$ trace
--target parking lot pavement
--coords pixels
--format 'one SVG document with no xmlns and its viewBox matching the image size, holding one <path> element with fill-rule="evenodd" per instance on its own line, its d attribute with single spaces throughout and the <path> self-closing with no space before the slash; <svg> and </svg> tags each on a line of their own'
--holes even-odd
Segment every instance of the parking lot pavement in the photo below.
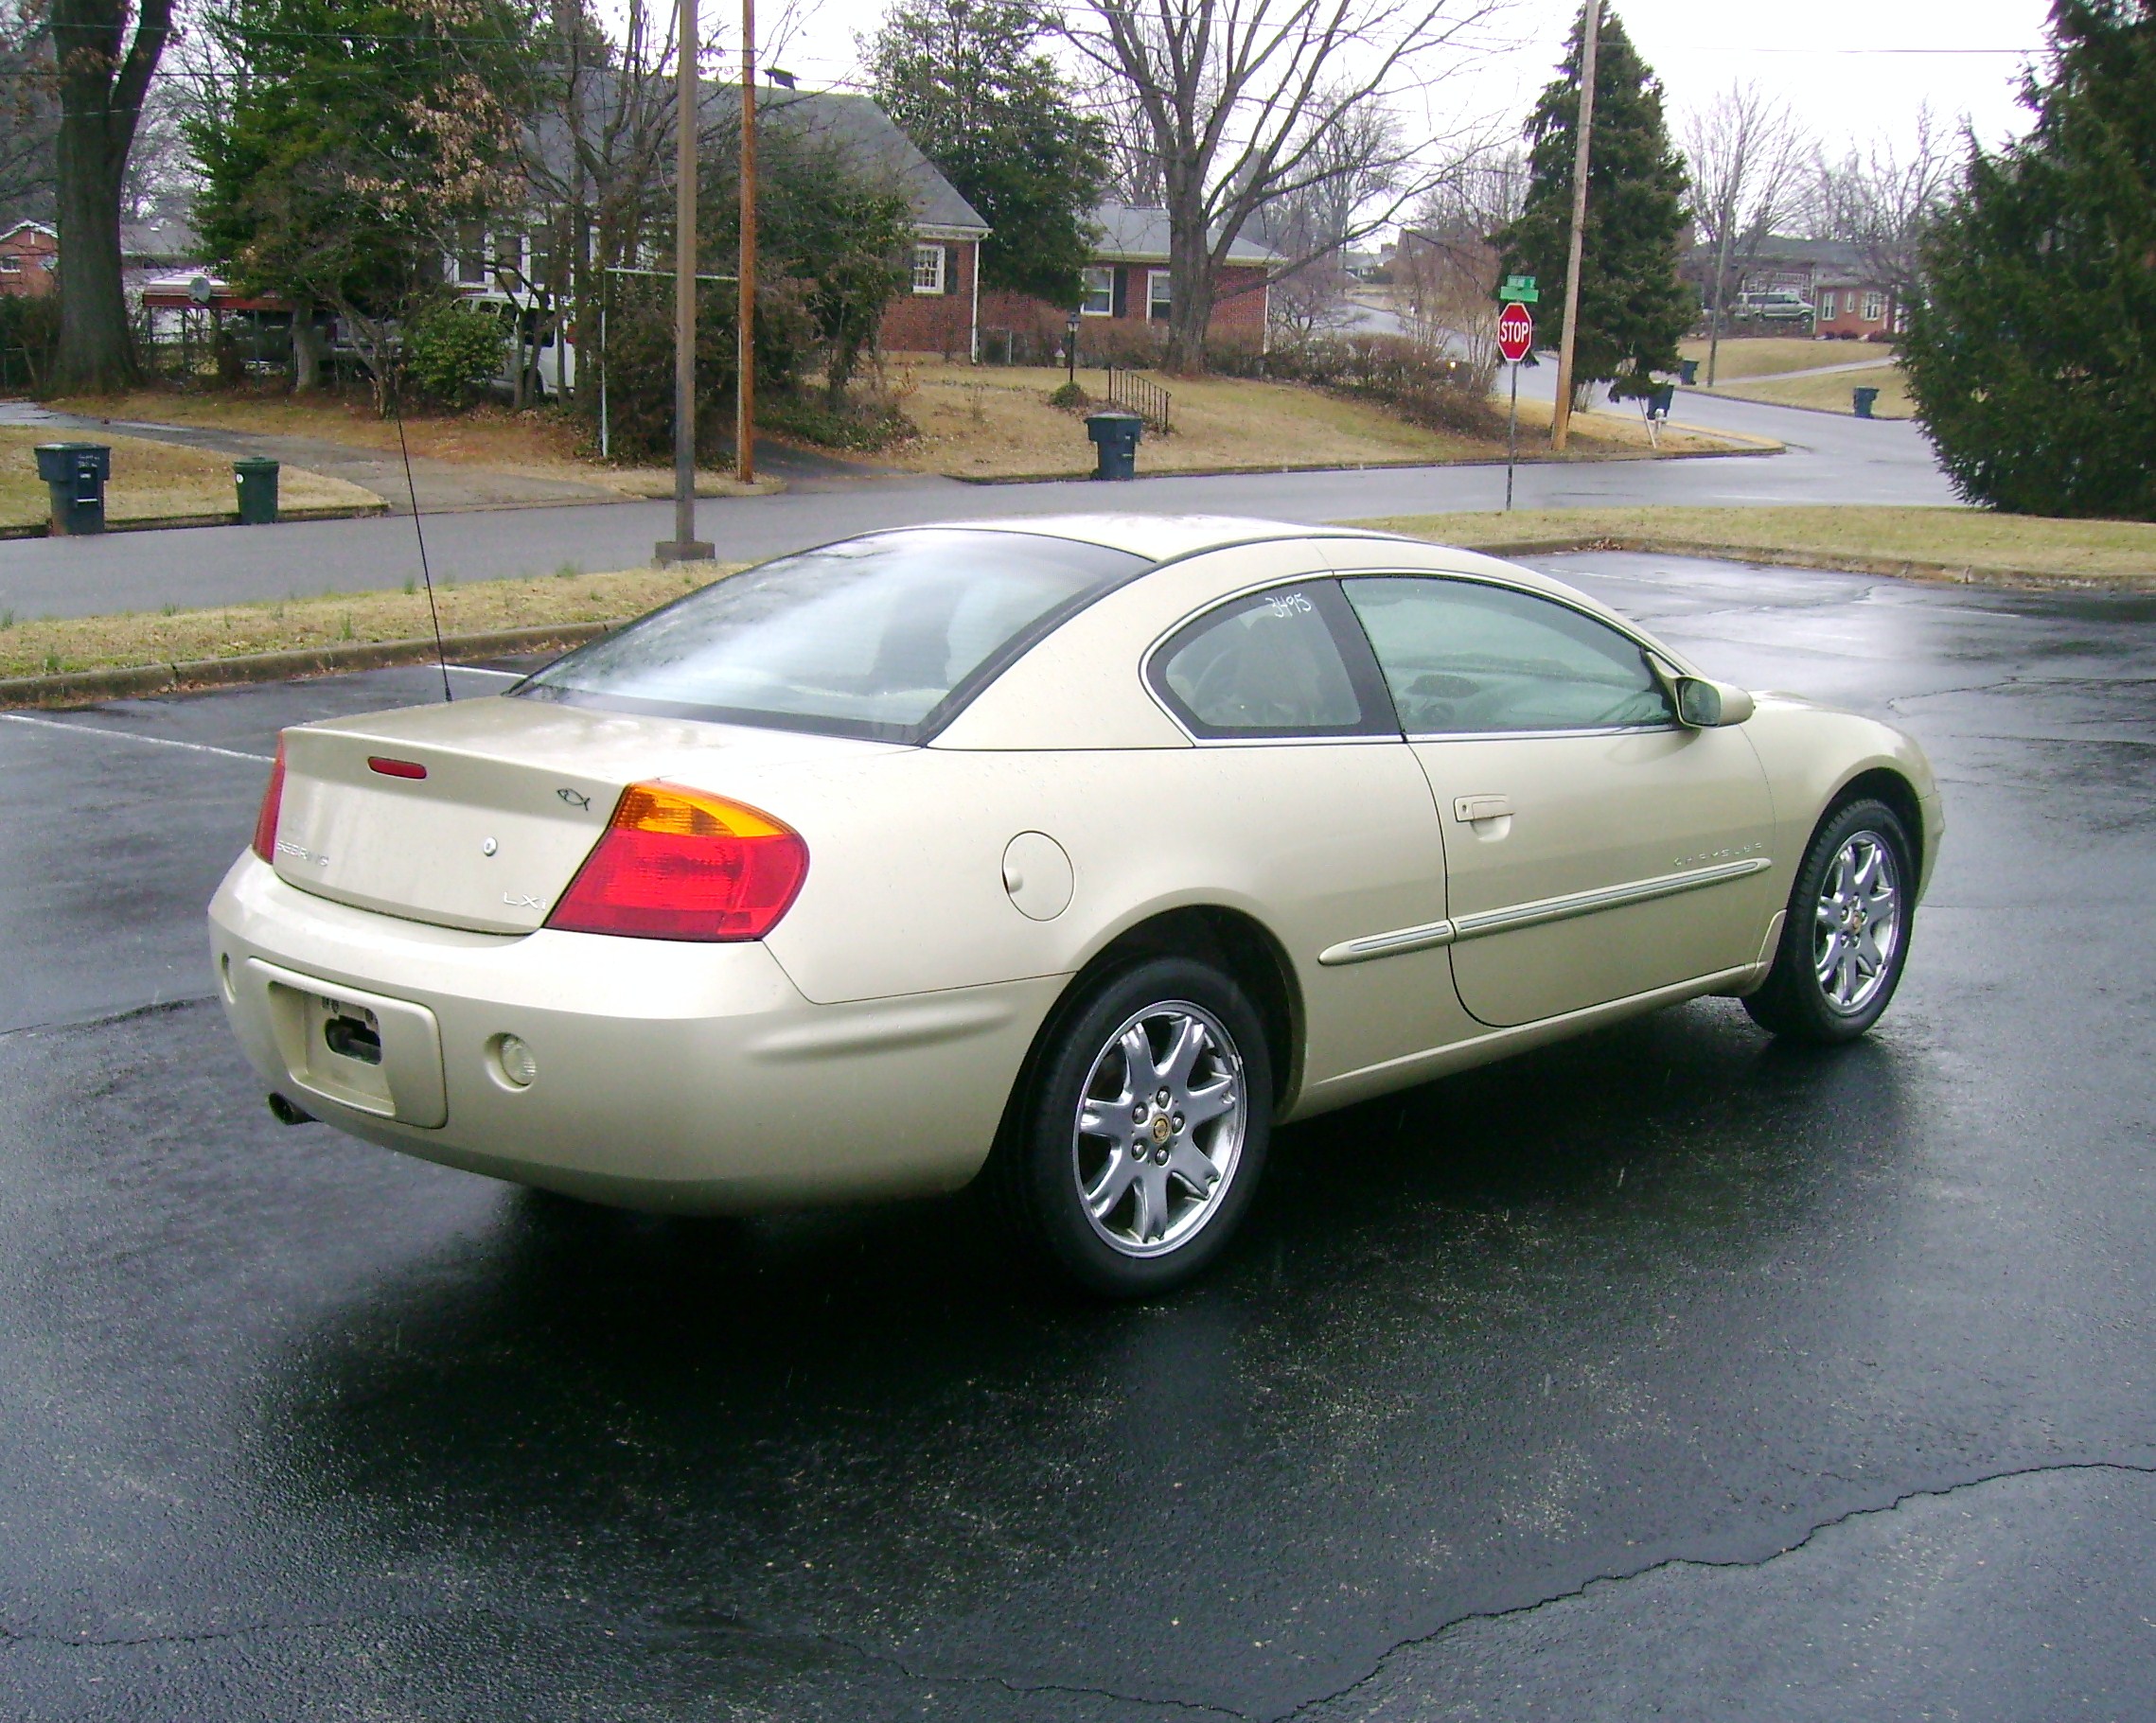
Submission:
<svg viewBox="0 0 2156 1723">
<path fill-rule="evenodd" d="M 206 993 L 201 903 L 247 832 L 276 725 L 429 693 L 416 671 L 146 703 L 0 728 L 0 938 L 8 954 L 0 1093 L 0 1711 L 10 1718 L 509 1716 L 1072 1719 L 1745 1716 L 2143 1717 L 2156 1682 L 2156 1359 L 2153 1008 L 2156 600 L 2007 594 L 1612 555 L 1553 564 L 1723 674 L 1899 714 L 1945 779 L 1951 829 L 1900 999 L 1873 1038 L 1829 1055 L 1775 1047 L 1727 1001 L 1707 1001 L 1282 1133 L 1247 1233 L 1206 1283 L 1159 1306 L 1101 1310 L 1014 1283 L 963 1200 L 733 1223 L 663 1222 L 536 1198 L 269 1117 Z"/>
</svg>

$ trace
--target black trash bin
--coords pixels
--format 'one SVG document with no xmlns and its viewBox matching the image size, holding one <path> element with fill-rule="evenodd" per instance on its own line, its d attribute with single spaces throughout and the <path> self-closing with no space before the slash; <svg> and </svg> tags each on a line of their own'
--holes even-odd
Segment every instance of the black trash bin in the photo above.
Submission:
<svg viewBox="0 0 2156 1723">
<path fill-rule="evenodd" d="M 1135 476 L 1135 460 L 1144 422 L 1139 413 L 1111 410 L 1087 414 L 1087 434 L 1097 447 L 1096 480 L 1132 480 Z"/>
<path fill-rule="evenodd" d="M 1647 410 L 1649 416 L 1657 419 L 1666 419 L 1672 410 L 1676 384 L 1664 383 L 1655 387 L 1647 397 Z"/>
<path fill-rule="evenodd" d="M 1695 359 L 1680 359 L 1680 381 L 1686 387 L 1696 386 L 1698 371 L 1700 361 Z"/>
<path fill-rule="evenodd" d="M 1852 392 L 1854 415 L 1860 418 L 1869 419 L 1874 416 L 1873 408 L 1880 392 L 1877 387 L 1855 387 Z"/>
<path fill-rule="evenodd" d="M 234 463 L 239 520 L 240 524 L 270 524 L 278 520 L 279 463 L 271 459 L 248 458 Z"/>
<path fill-rule="evenodd" d="M 49 490 L 52 536 L 86 536 L 105 532 L 105 487 L 110 475 L 110 446 L 84 444 L 48 444 L 35 447 L 39 475 Z"/>
</svg>

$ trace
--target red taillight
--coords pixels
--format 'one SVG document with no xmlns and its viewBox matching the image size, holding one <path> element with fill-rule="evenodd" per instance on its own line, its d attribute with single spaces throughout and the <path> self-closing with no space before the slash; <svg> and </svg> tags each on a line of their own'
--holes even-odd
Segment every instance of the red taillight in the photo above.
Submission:
<svg viewBox="0 0 2156 1723">
<path fill-rule="evenodd" d="M 262 861 L 274 864 L 277 828 L 285 773 L 285 746 L 280 735 L 272 770 L 260 803 L 252 842 L 253 851 Z"/>
<path fill-rule="evenodd" d="M 371 770 L 377 774 L 409 780 L 425 780 L 428 776 L 428 769 L 423 764 L 385 757 L 370 756 L 367 763 Z"/>
<path fill-rule="evenodd" d="M 545 923 L 554 929 L 655 939 L 721 941 L 759 940 L 784 916 L 801 887 L 809 863 L 806 846 L 796 833 L 759 810 L 713 796 L 659 783 L 642 783 L 625 789 L 608 828 Z"/>
</svg>

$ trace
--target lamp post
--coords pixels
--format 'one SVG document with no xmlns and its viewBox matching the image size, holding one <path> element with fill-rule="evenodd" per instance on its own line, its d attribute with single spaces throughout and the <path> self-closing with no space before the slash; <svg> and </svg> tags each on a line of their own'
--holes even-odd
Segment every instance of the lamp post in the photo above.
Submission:
<svg viewBox="0 0 2156 1723">
<path fill-rule="evenodd" d="M 1075 367 L 1081 325 L 1081 310 L 1074 307 L 1069 313 L 1067 323 L 1067 361 L 1069 386 L 1075 387 Z"/>
</svg>

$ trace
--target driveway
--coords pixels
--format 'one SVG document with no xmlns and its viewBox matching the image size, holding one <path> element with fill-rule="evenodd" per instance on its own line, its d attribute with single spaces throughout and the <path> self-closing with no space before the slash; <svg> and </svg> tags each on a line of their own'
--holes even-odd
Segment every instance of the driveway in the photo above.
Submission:
<svg viewBox="0 0 2156 1723">
<path fill-rule="evenodd" d="M 246 835 L 278 725 L 430 695 L 421 670 L 0 721 L 0 1714 L 28 1719 L 241 1716 L 1065 1720 L 1554 1718 L 2144 1717 L 2156 1684 L 2156 1186 L 2151 1186 L 2156 863 L 2156 600 L 2001 593 L 1640 557 L 1582 556 L 1552 565 L 1726 675 L 1900 716 L 1926 742 L 1945 782 L 1951 828 L 1900 999 L 1868 1042 L 1824 1055 L 1771 1046 L 1729 1001 L 1707 1001 L 1283 1132 L 1246 1234 L 1201 1287 L 1150 1308 L 1098 1310 L 1014 1284 L 963 1200 L 718 1225 L 637 1219 L 540 1199 L 268 1116 L 208 993 L 202 905 Z"/>
<path fill-rule="evenodd" d="M 1111 507 L 1143 513 L 1225 513 L 1314 522 L 1502 506 L 1505 470 L 1499 466 L 1144 478 L 1107 493 L 1087 481 L 986 485 L 919 476 L 827 481 L 780 496 L 702 501 L 698 527 L 723 560 L 751 561 L 870 529 L 956 518 L 1014 517 Z M 399 588 L 420 571 L 414 522 L 407 517 L 0 542 L 0 606 L 23 616 L 71 615 Z M 1636 504 L 1858 503 L 1948 504 L 1955 500 L 1920 431 L 1909 422 L 1860 421 L 1688 394 L 1679 402 L 1681 422 L 1778 439 L 1789 445 L 1783 455 L 1523 466 L 1515 497 L 1520 507 Z M 420 521 L 435 577 L 468 581 L 645 565 L 655 542 L 674 536 L 670 501 L 431 515 Z M 1547 388 L 1547 365 L 1527 372 L 1522 390 Z"/>
</svg>

